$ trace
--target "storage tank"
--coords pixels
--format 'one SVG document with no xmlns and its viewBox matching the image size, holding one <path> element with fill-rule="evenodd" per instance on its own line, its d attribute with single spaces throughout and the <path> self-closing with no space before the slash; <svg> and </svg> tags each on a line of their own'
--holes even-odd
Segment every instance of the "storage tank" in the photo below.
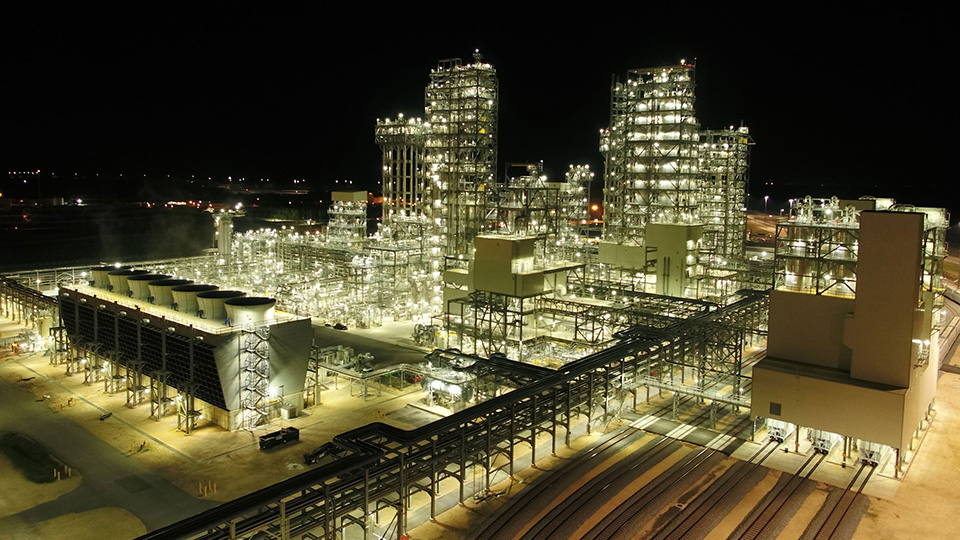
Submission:
<svg viewBox="0 0 960 540">
<path fill-rule="evenodd" d="M 189 314 L 194 314 L 199 310 L 197 296 L 200 293 L 215 291 L 220 287 L 214 285 L 198 284 L 190 284 L 178 286 L 172 288 L 173 302 L 177 305 L 176 309 L 181 312 Z"/>
<path fill-rule="evenodd" d="M 127 295 L 130 290 L 128 282 L 128 278 L 132 276 L 148 274 L 149 272 L 145 270 L 115 270 L 108 273 L 110 284 L 110 289 L 114 294 Z"/>
<path fill-rule="evenodd" d="M 213 320 L 225 320 L 227 316 L 224 304 L 226 300 L 245 296 L 245 293 L 241 291 L 225 291 L 217 290 L 208 292 L 198 293 L 196 296 L 198 304 L 198 311 L 202 312 L 201 316 L 206 319 Z"/>
<path fill-rule="evenodd" d="M 192 284 L 193 280 L 179 279 L 161 279 L 148 282 L 150 296 L 154 298 L 153 303 L 157 305 L 167 307 L 171 306 L 174 302 L 172 291 L 174 287 Z"/>
<path fill-rule="evenodd" d="M 239 297 L 226 300 L 224 304 L 228 317 L 234 325 L 242 325 L 256 323 L 274 319 L 274 308 L 276 303 L 275 299 L 264 297 Z"/>
<path fill-rule="evenodd" d="M 149 286 L 149 282 L 159 280 L 168 279 L 172 276 L 167 275 L 146 273 L 145 274 L 130 276 L 127 280 L 131 293 L 131 298 L 141 300 L 147 300 L 152 302 Z"/>
<path fill-rule="evenodd" d="M 91 269 L 93 280 L 92 286 L 101 289 L 108 289 L 110 284 L 109 275 L 112 272 L 119 270 L 127 270 L 132 267 L 126 266 L 117 267 L 115 266 L 103 266 Z"/>
</svg>

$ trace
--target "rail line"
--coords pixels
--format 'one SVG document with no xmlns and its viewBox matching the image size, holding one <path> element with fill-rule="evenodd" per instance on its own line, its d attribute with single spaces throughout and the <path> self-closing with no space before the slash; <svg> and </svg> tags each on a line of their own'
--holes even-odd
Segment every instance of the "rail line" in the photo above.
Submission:
<svg viewBox="0 0 960 540">
<path fill-rule="evenodd" d="M 569 539 L 581 522 L 577 517 L 586 504 L 592 501 L 596 501 L 596 497 L 616 483 L 635 477 L 676 450 L 682 444 L 674 439 L 663 437 L 656 445 L 624 460 L 594 477 L 589 483 L 582 487 L 572 496 L 565 499 L 551 510 L 521 537 L 524 540 L 544 540 L 557 537 Z"/>
<path fill-rule="evenodd" d="M 774 496 L 762 510 L 754 516 L 749 525 L 739 536 L 730 536 L 741 540 L 756 540 L 771 530 L 770 526 L 780 514 L 786 503 L 793 495 L 802 483 L 809 478 L 824 460 L 828 454 L 812 454 L 788 481 L 782 484 Z M 804 475 L 803 472 L 818 455 L 820 456 Z"/>
<path fill-rule="evenodd" d="M 676 451 L 680 444 L 678 440 L 664 436 L 660 444 L 636 455 L 623 460 L 594 477 L 589 484 L 582 487 L 574 494 L 557 505 L 522 537 L 525 540 L 545 540 L 549 538 L 569 538 L 581 524 L 580 516 L 598 509 L 598 495 L 607 490 L 611 490 L 615 493 L 622 489 L 638 476 L 663 459 L 657 459 L 665 450 Z M 687 425 L 696 426 L 705 418 L 709 411 L 702 411 Z"/>
<path fill-rule="evenodd" d="M 675 516 L 660 533 L 655 536 L 655 540 L 680 540 L 713 509 L 738 485 L 768 457 L 777 449 L 776 444 L 770 446 L 769 442 L 748 460 L 734 464 L 728 472 L 722 479 L 713 483 L 698 497 L 680 513 Z M 757 458 L 769 446 L 770 450 L 757 459 Z M 688 511 L 690 506 L 694 506 L 693 511 Z"/>
<path fill-rule="evenodd" d="M 510 510 L 499 515 L 481 532 L 473 540 L 490 540 L 517 528 L 518 522 L 522 521 L 522 511 L 530 506 L 532 502 L 558 484 L 563 477 L 577 478 L 589 472 L 592 464 L 595 460 L 609 453 L 617 453 L 628 444 L 624 442 L 643 431 L 633 427 L 628 427 L 619 434 L 600 442 L 580 453 L 577 458 L 551 473 L 541 481 L 534 484 L 528 489 L 522 491 L 516 501 L 510 505 Z M 653 444 L 658 444 L 668 438 L 662 436 Z"/>
<path fill-rule="evenodd" d="M 578 478 L 589 472 L 604 452 L 618 453 L 624 446 L 621 442 L 643 430 L 629 426 L 625 431 L 581 453 L 562 468 L 553 472 L 526 490 L 484 529 L 473 539 L 480 540 L 516 537 L 531 518 L 542 510 L 535 502 L 546 492 L 564 489 L 563 479 Z M 571 518 L 575 512 L 565 512 L 608 488 L 625 474 L 643 467 L 645 463 L 650 463 L 665 450 L 676 450 L 676 440 L 665 436 L 660 436 L 639 450 L 637 454 L 600 472 L 585 485 L 579 488 L 576 493 L 553 508 L 531 528 L 524 532 L 523 538 L 545 538 L 562 528 Z M 702 411 L 691 420 L 691 425 L 696 425 L 706 418 L 708 411 Z"/>
<path fill-rule="evenodd" d="M 813 538 L 816 540 L 829 540 L 833 538 L 844 518 L 847 514 L 856 499 L 862 492 L 866 484 L 876 469 L 876 465 L 866 463 L 862 463 L 860 468 L 854 476 L 834 506 L 825 520 L 820 526 Z M 857 490 L 854 493 L 853 488 L 860 476 L 867 467 L 871 468 Z"/>
<path fill-rule="evenodd" d="M 704 448 L 697 453 L 684 458 L 665 473 L 623 502 L 612 512 L 607 515 L 584 536 L 584 540 L 608 540 L 616 536 L 629 526 L 644 510 L 657 507 L 667 496 L 670 489 L 699 469 L 713 457 L 720 453 L 717 449 Z M 752 456 L 749 461 L 756 460 L 765 450 L 770 449 L 757 463 L 761 462 L 775 450 L 777 445 L 769 441 Z"/>
</svg>

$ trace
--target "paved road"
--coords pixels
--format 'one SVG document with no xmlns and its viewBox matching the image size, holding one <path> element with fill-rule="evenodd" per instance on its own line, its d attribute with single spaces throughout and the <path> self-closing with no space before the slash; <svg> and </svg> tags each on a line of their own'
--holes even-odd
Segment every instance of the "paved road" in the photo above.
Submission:
<svg viewBox="0 0 960 540">
<path fill-rule="evenodd" d="M 124 508 L 141 520 L 150 531 L 216 506 L 217 502 L 197 500 L 139 463 L 90 433 L 69 419 L 55 412 L 42 402 L 36 402 L 34 395 L 15 384 L 0 378 L 0 431 L 23 433 L 44 446 L 59 459 L 82 475 L 80 486 L 57 499 L 0 520 L 0 531 L 4 530 L 4 520 L 17 520 L 29 523 L 35 523 L 70 513 L 109 507 Z"/>
</svg>

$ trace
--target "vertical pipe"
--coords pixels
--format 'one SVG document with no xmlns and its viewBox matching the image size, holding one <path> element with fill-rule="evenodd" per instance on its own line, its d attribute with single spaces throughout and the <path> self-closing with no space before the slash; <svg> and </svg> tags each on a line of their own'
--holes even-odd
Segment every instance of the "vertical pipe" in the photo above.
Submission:
<svg viewBox="0 0 960 540">
<path fill-rule="evenodd" d="M 588 385 L 587 408 L 588 414 L 586 430 L 588 435 L 592 434 L 591 433 L 592 409 L 593 407 L 594 383 L 594 378 L 592 370 L 588 375 Z"/>
<path fill-rule="evenodd" d="M 290 540 L 290 524 L 286 514 L 285 505 L 285 501 L 281 499 L 280 504 L 280 518 L 281 540 Z"/>
<path fill-rule="evenodd" d="M 459 455 L 460 459 L 459 482 L 459 501 L 462 505 L 465 499 L 464 494 L 465 470 L 466 468 L 466 450 L 465 446 L 466 442 L 465 440 L 466 424 L 461 424 L 459 429 L 460 433 L 460 450 Z"/>
<path fill-rule="evenodd" d="M 571 440 L 571 404 L 572 382 L 568 380 L 566 384 L 565 407 L 566 416 L 565 437 L 565 445 L 569 448 Z"/>
<path fill-rule="evenodd" d="M 330 506 L 332 502 L 330 496 L 329 485 L 324 483 L 323 488 L 324 497 L 323 498 L 324 524 L 325 535 L 328 540 L 331 540 L 335 538 L 335 523 L 331 517 Z"/>
<path fill-rule="evenodd" d="M 435 459 L 431 461 L 431 488 L 430 492 L 431 500 L 431 519 L 436 519 L 436 495 L 439 494 L 439 483 L 437 477 L 436 462 Z M 436 438 L 431 438 L 432 452 L 431 456 L 436 456 L 437 454 Z"/>
<path fill-rule="evenodd" d="M 515 421 L 516 415 L 516 405 L 515 402 L 511 404 L 510 427 L 509 450 L 509 461 L 510 479 L 514 478 L 514 443 L 516 435 Z"/>
<path fill-rule="evenodd" d="M 537 406 L 538 396 L 535 394 L 532 399 L 531 424 L 530 430 L 531 434 L 531 466 L 534 466 L 536 461 L 536 449 L 537 427 Z"/>
<path fill-rule="evenodd" d="M 491 485 L 491 458 L 490 458 L 492 443 L 491 423 L 490 419 L 491 413 L 488 413 L 485 418 L 486 443 L 485 462 L 485 469 L 486 473 L 485 478 L 485 489 L 489 490 Z"/>
<path fill-rule="evenodd" d="M 361 527 L 362 526 L 364 540 L 368 538 L 367 518 L 369 511 L 369 468 L 364 466 L 363 504 L 362 517 Z M 403 487 L 403 454 L 401 454 L 401 480 L 400 484 L 401 494 L 402 499 Z M 398 529 L 400 521 L 398 518 Z"/>
<path fill-rule="evenodd" d="M 557 399 L 557 387 L 553 387 L 551 390 L 552 400 L 552 404 L 551 413 L 552 417 L 551 426 L 551 434 L 552 454 L 556 456 L 556 434 L 557 416 L 559 415 Z"/>
</svg>

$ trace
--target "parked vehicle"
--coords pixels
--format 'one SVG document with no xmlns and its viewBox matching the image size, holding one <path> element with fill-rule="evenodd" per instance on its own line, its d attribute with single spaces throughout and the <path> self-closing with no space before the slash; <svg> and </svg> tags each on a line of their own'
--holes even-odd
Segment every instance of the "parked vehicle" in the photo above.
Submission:
<svg viewBox="0 0 960 540">
<path fill-rule="evenodd" d="M 299 440 L 299 429 L 292 427 L 286 427 L 278 431 L 260 436 L 259 441 L 259 445 L 261 450 L 272 448 L 295 440 Z"/>
</svg>

